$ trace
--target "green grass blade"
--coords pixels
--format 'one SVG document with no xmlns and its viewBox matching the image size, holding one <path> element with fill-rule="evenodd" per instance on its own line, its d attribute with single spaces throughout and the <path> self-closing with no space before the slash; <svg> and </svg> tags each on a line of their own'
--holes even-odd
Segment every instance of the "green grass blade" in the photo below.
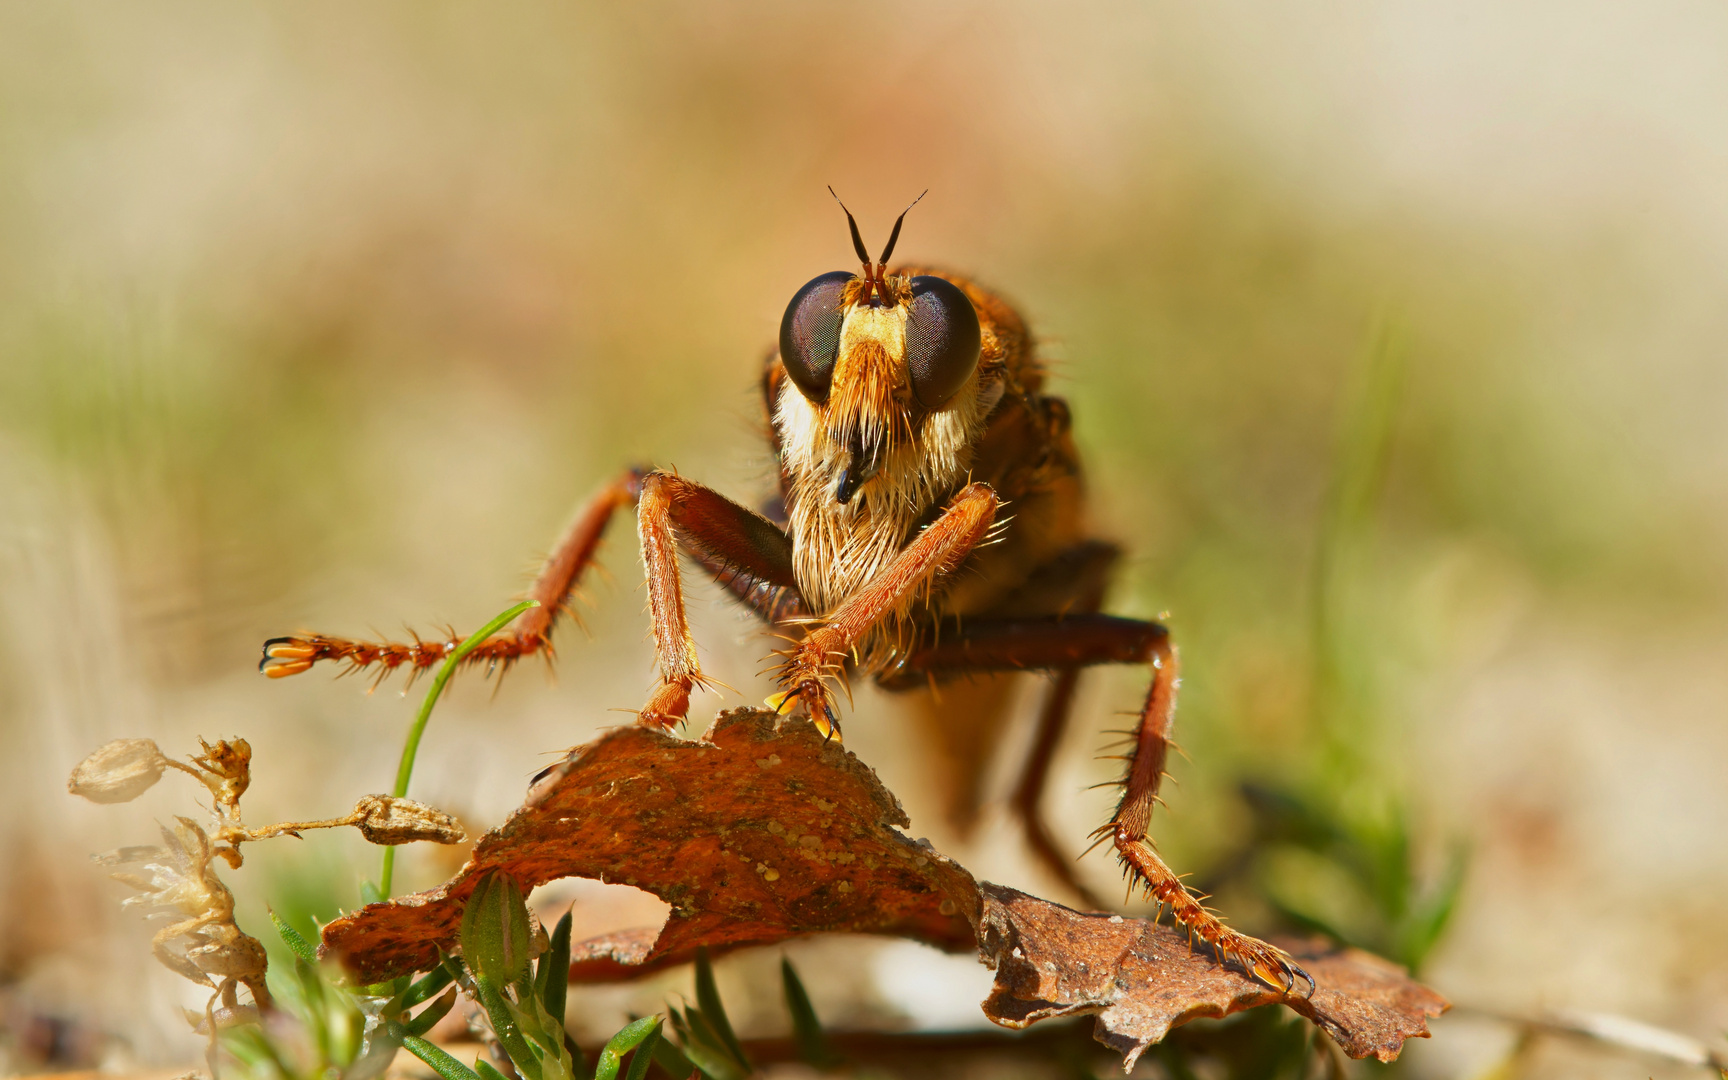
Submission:
<svg viewBox="0 0 1728 1080">
<path fill-rule="evenodd" d="M 518 1027 L 509 1006 L 494 983 L 486 976 L 475 973 L 474 980 L 476 995 L 491 1022 L 494 1032 L 520 1074 L 527 1080 L 542 1080 L 540 1057 L 534 1052 Z"/>
<path fill-rule="evenodd" d="M 1418 970 L 1444 932 L 1454 912 L 1464 881 L 1469 859 L 1467 849 L 1461 844 L 1454 851 L 1441 881 L 1404 927 L 1398 960 L 1414 972 Z"/>
<path fill-rule="evenodd" d="M 694 1046 L 704 1048 L 710 1052 L 724 1055 L 729 1053 L 722 1040 L 699 1008 L 686 1006 L 683 1022 L 679 1027 L 680 1034 L 684 1036 L 686 1047 Z"/>
<path fill-rule="evenodd" d="M 548 950 L 540 959 L 538 972 L 539 992 L 547 1013 L 562 1026 L 565 1015 L 569 974 L 573 912 L 567 912 L 555 927 Z"/>
<path fill-rule="evenodd" d="M 668 1039 L 662 1038 L 655 1042 L 651 1051 L 654 1063 L 670 1076 L 682 1080 L 690 1076 L 698 1067 Z"/>
<path fill-rule="evenodd" d="M 789 959 L 783 958 L 781 967 L 785 1000 L 792 1023 L 794 1038 L 801 1058 L 805 1063 L 817 1068 L 824 1068 L 835 1064 L 837 1059 L 828 1043 L 812 1004 L 804 987 Z"/>
<path fill-rule="evenodd" d="M 408 986 L 393 1003 L 393 1011 L 399 1013 L 413 1008 L 437 995 L 452 982 L 451 973 L 441 965 L 433 968 L 426 976 Z"/>
<path fill-rule="evenodd" d="M 616 1080 L 621 1067 L 623 1055 L 640 1046 L 649 1036 L 657 1033 L 664 1019 L 656 1015 L 636 1020 L 616 1033 L 600 1052 L 594 1074 L 594 1080 Z"/>
<path fill-rule="evenodd" d="M 680 1029 L 684 1037 L 683 1051 L 697 1068 L 714 1080 L 744 1080 L 752 1071 L 749 1067 L 738 1062 L 699 1008 L 691 1007 L 685 1009 L 683 1024 Z"/>
<path fill-rule="evenodd" d="M 1319 726 L 1329 786 L 1340 789 L 1365 780 L 1369 766 L 1368 674 L 1354 645 L 1365 629 L 1357 624 L 1356 580 L 1370 555 L 1375 512 L 1387 470 L 1405 375 L 1407 351 L 1403 329 L 1396 318 L 1378 317 L 1347 388 L 1313 566 L 1311 639 L 1314 665 L 1314 719 Z"/>
<path fill-rule="evenodd" d="M 1383 917 L 1388 924 L 1395 925 L 1403 921 L 1409 912 L 1415 883 L 1410 853 L 1410 840 L 1407 815 L 1400 806 L 1395 806 L 1389 820 L 1371 834 L 1368 853 L 1373 872 L 1373 878 L 1368 882 Z"/>
<path fill-rule="evenodd" d="M 724 1050 L 695 1043 L 686 1043 L 682 1049 L 691 1066 L 712 1080 L 746 1080 L 750 1074 L 742 1070 L 727 1057 Z"/>
<path fill-rule="evenodd" d="M 435 1024 L 451 1011 L 456 1002 L 458 994 L 456 987 L 450 987 L 445 994 L 415 1016 L 406 1022 L 405 1027 L 409 1034 L 419 1036 L 426 1034 Z"/>
<path fill-rule="evenodd" d="M 539 606 L 538 601 L 526 600 L 504 611 L 461 642 L 439 668 L 405 741 L 400 761 L 393 795 L 398 798 L 406 797 L 420 742 L 436 702 L 459 665 L 474 649 L 502 629 L 518 615 L 530 608 Z M 386 847 L 378 889 L 381 898 L 387 899 L 391 896 L 395 847 Z"/>
<path fill-rule="evenodd" d="M 706 948 L 698 949 L 695 965 L 695 978 L 697 1001 L 703 1017 L 718 1037 L 721 1045 L 742 1069 L 746 1075 L 753 1071 L 731 1026 L 719 994 Z"/>
<path fill-rule="evenodd" d="M 550 1058 L 566 1053 L 566 1042 L 561 1024 L 556 1024 L 545 1011 L 539 998 L 529 994 L 525 998 L 527 1006 L 517 1005 L 508 995 L 503 999 L 519 1031 L 529 1040 L 543 1064 Z M 549 1074 L 544 1080 L 553 1080 Z"/>
<path fill-rule="evenodd" d="M 508 1080 L 503 1074 L 488 1062 L 483 1059 L 477 1059 L 476 1066 L 480 1080 Z"/>
<path fill-rule="evenodd" d="M 267 909 L 269 917 L 281 939 L 297 957 L 309 963 L 315 964 L 317 960 L 316 948 L 291 926 L 271 909 Z"/>
<path fill-rule="evenodd" d="M 1292 908 L 1275 897 L 1268 897 L 1267 901 L 1280 918 L 1286 921 L 1302 932 L 1324 936 L 1342 944 L 1360 947 L 1365 947 L 1365 943 L 1350 935 L 1320 917 Z"/>
<path fill-rule="evenodd" d="M 656 1023 L 648 1032 L 636 1049 L 626 1080 L 645 1080 L 650 1064 L 655 1060 L 662 1038 L 663 1023 Z"/>
<path fill-rule="evenodd" d="M 479 1080 L 478 1074 L 434 1044 L 418 1035 L 409 1035 L 403 1039 L 403 1046 L 445 1080 Z"/>
</svg>

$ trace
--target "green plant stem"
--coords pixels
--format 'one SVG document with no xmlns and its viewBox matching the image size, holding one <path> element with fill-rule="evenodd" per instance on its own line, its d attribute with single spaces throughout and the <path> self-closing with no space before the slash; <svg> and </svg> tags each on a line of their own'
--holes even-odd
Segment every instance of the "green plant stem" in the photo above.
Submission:
<svg viewBox="0 0 1728 1080">
<path fill-rule="evenodd" d="M 1323 767 L 1333 775 L 1329 787 L 1360 785 L 1366 768 L 1362 719 L 1368 708 L 1364 671 L 1352 648 L 1363 632 L 1356 606 L 1358 582 L 1370 555 L 1374 514 L 1388 466 L 1405 371 L 1407 350 L 1402 326 L 1394 319 L 1381 315 L 1373 329 L 1345 396 L 1333 471 L 1321 518 L 1313 572 L 1311 636 L 1314 668 L 1313 715 L 1318 724 L 1325 756 Z"/>
<path fill-rule="evenodd" d="M 538 601 L 526 600 L 507 609 L 461 642 L 439 668 L 405 741 L 393 792 L 394 797 L 403 798 L 407 794 L 420 742 L 436 702 L 460 663 L 478 646 L 502 629 L 522 612 L 539 605 Z M 385 848 L 380 876 L 379 891 L 381 899 L 387 900 L 391 897 L 395 848 L 391 846 Z"/>
<path fill-rule="evenodd" d="M 434 1070 L 445 1080 L 478 1080 L 478 1074 L 429 1041 L 419 1036 L 409 1035 L 403 1039 L 404 1047 Z"/>
</svg>

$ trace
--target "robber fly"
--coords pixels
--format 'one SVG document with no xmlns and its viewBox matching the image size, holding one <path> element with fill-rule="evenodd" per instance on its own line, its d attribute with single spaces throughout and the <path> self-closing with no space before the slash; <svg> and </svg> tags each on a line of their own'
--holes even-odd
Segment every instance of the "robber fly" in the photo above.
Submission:
<svg viewBox="0 0 1728 1080">
<path fill-rule="evenodd" d="M 688 623 L 678 560 L 680 551 L 792 644 L 779 655 L 774 709 L 804 712 L 827 737 L 841 737 L 833 685 L 848 675 L 872 677 L 888 688 L 914 687 L 964 674 L 1042 669 L 1055 674 L 1013 804 L 1038 859 L 1083 896 L 1089 896 L 1040 818 L 1039 804 L 1050 759 L 1066 724 L 1081 667 L 1105 663 L 1148 663 L 1152 679 L 1133 734 L 1118 807 L 1095 837 L 1114 846 L 1126 874 L 1192 933 L 1270 984 L 1288 991 L 1308 975 L 1279 949 L 1229 928 L 1191 894 L 1156 852 L 1147 834 L 1166 764 L 1178 680 L 1176 651 L 1161 624 L 1101 614 L 1102 596 L 1120 551 L 1084 533 L 1081 473 L 1064 401 L 1045 392 L 1045 374 L 1022 319 L 1002 299 L 962 276 L 914 267 L 887 268 L 907 212 L 901 213 L 879 258 L 872 262 L 852 214 L 845 212 L 861 272 L 834 271 L 812 278 L 792 296 L 761 379 L 768 434 L 779 470 L 778 498 L 760 514 L 674 472 L 628 470 L 587 502 L 557 544 L 528 593 L 541 604 L 471 653 L 468 661 L 498 668 L 550 648 L 550 635 L 616 511 L 635 505 L 659 673 L 638 722 L 668 728 L 685 722 L 692 692 L 708 686 Z M 294 675 L 325 659 L 363 668 L 421 670 L 443 659 L 460 641 L 370 642 L 307 634 L 266 642 L 260 670 L 272 677 Z"/>
</svg>

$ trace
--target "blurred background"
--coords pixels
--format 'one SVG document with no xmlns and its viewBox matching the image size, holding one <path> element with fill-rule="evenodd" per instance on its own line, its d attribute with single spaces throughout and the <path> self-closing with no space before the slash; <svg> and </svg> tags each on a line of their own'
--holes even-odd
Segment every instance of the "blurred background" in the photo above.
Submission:
<svg viewBox="0 0 1728 1080">
<path fill-rule="evenodd" d="M 1728 97 L 1728 12 L 1710 3 L 898 3 L 875 4 L 6 4 L 0 19 L 0 1071 L 188 1064 L 201 1052 L 176 1010 L 203 997 L 148 958 L 149 931 L 87 854 L 154 838 L 150 820 L 193 811 L 185 787 L 166 783 L 123 812 L 69 799 L 66 772 L 103 740 L 145 735 L 184 755 L 203 737 L 245 735 L 256 752 L 248 821 L 333 815 L 388 784 L 419 694 L 315 672 L 271 683 L 254 672 L 261 640 L 301 628 L 358 635 L 475 627 L 507 604 L 581 498 L 629 462 L 657 462 L 752 501 L 770 487 L 754 381 L 786 301 L 808 277 L 853 265 L 832 182 L 874 242 L 921 189 L 899 253 L 969 273 L 1015 301 L 1039 337 L 1089 463 L 1093 525 L 1129 550 L 1112 609 L 1171 621 L 1186 661 L 1176 781 L 1154 835 L 1244 927 L 1321 926 L 1405 960 L 1456 1003 L 1505 1012 L 1606 1009 L 1718 1042 L 1728 1020 Z M 462 677 L 432 722 L 412 792 L 483 830 L 502 821 L 537 768 L 642 703 L 652 668 L 630 523 L 618 523 L 578 628 L 562 631 L 555 679 L 529 663 L 496 687 Z M 978 1027 L 988 971 L 910 944 L 834 941 L 793 947 L 822 1018 L 834 1027 Z M 1055 896 L 996 805 L 969 838 L 946 828 L 925 741 L 902 700 L 866 690 L 849 715 L 847 741 L 906 802 L 914 827 L 982 876 Z M 304 920 L 353 906 L 376 855 L 341 835 L 248 848 L 239 922 L 260 934 L 264 899 Z M 1103 733 L 1142 693 L 1143 671 L 1091 674 L 1046 804 L 1076 853 L 1110 806 Z M 706 667 L 741 693 L 698 698 L 693 718 L 761 700 L 767 640 L 711 587 L 690 587 Z M 1515 1032 L 1461 1010 L 1407 1056 L 1418 1076 L 1474 1075 L 1501 1063 Z M 565 884 L 542 890 L 541 905 L 577 900 L 577 936 L 656 920 L 664 908 L 624 888 Z M 1677 1068 L 1547 1040 L 1517 1062 L 1533 1076 L 1689 1075 Z M 688 985 L 688 975 L 572 999 L 576 1023 L 600 1033 Z M 739 1026 L 768 1032 L 784 1018 L 750 993 L 778 951 L 720 965 Z M 1029 676 L 990 781 L 1001 802 L 1040 686 Z M 404 849 L 399 887 L 435 884 L 461 856 Z M 1081 872 L 1110 896 L 1115 867 L 1096 851 Z"/>
</svg>

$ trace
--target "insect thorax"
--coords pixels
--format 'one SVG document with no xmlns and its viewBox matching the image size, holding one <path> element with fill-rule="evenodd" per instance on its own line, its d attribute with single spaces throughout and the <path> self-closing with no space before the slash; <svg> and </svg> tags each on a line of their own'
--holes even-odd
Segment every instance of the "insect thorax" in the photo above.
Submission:
<svg viewBox="0 0 1728 1080">
<path fill-rule="evenodd" d="M 851 463 L 849 450 L 834 436 L 822 406 L 811 402 L 788 383 L 782 388 L 775 412 L 783 465 L 788 478 L 788 529 L 793 543 L 794 573 L 811 614 L 826 617 L 891 563 L 954 491 L 965 484 L 973 460 L 976 441 L 991 407 L 1002 397 L 999 379 L 980 386 L 981 380 L 964 389 L 947 407 L 919 418 L 906 437 L 891 441 L 875 474 L 844 504 L 834 496 L 842 473 Z M 896 644 L 904 644 L 909 620 L 922 595 L 908 598 L 859 653 L 869 668 L 890 662 Z"/>
</svg>

